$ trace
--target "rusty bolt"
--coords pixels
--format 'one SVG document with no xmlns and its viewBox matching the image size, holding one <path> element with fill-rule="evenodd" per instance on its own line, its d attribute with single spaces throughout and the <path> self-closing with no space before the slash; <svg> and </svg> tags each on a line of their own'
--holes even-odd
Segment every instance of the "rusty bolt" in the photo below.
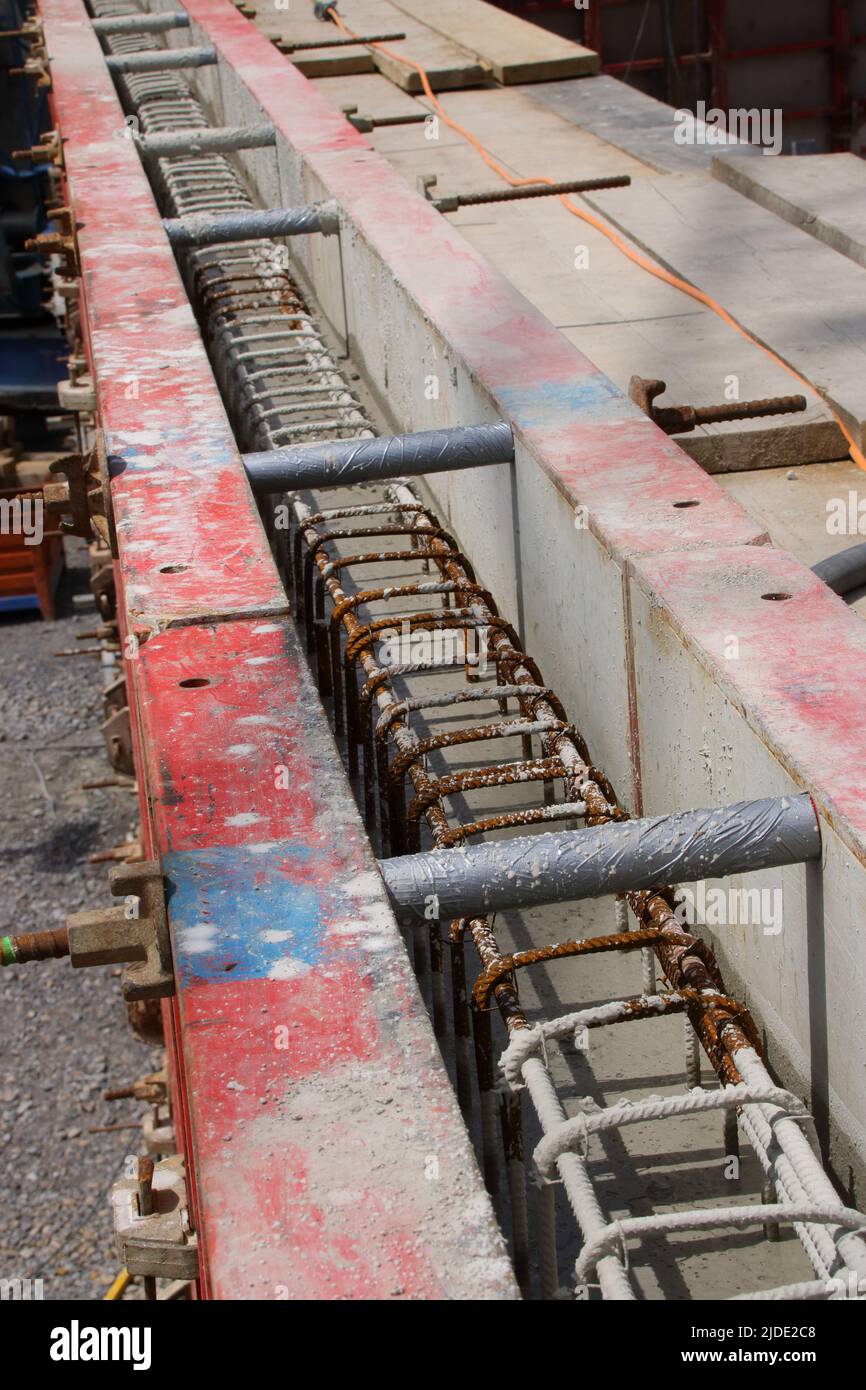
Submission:
<svg viewBox="0 0 866 1390">
<path fill-rule="evenodd" d="M 694 407 L 683 405 L 660 407 L 654 404 L 656 398 L 666 390 L 666 383 L 658 379 L 646 379 L 634 374 L 629 383 L 629 396 L 651 420 L 668 434 L 692 432 L 699 425 L 727 422 L 741 419 L 801 412 L 807 410 L 807 400 L 801 395 L 767 398 L 743 402 L 732 402 L 711 406 Z"/>
<path fill-rule="evenodd" d="M 63 957 L 69 954 L 68 932 L 65 928 L 30 934 L 21 934 L 14 937 L 4 935 L 0 940 L 0 966 L 7 966 Z"/>
<path fill-rule="evenodd" d="M 138 1195 L 139 1215 L 148 1216 L 153 1214 L 153 1192 L 152 1185 L 154 1170 L 154 1161 L 149 1155 L 143 1155 L 138 1158 Z"/>
</svg>

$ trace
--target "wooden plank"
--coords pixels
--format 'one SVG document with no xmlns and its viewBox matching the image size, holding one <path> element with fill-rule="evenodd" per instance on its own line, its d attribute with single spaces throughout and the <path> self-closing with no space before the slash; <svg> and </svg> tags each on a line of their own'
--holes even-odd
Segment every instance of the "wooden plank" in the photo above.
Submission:
<svg viewBox="0 0 866 1390">
<path fill-rule="evenodd" d="M 399 62 L 391 53 L 404 55 L 425 68 L 433 90 L 449 90 L 478 84 L 488 80 L 489 73 L 473 54 L 402 11 L 388 0 L 344 0 L 339 11 L 348 28 L 357 34 L 405 33 L 406 39 L 388 43 L 384 47 L 306 50 L 286 55 L 308 77 L 322 77 L 379 71 L 402 90 L 413 93 L 423 91 L 418 71 Z M 300 15 L 291 9 L 287 11 L 260 13 L 254 22 L 270 37 L 290 41 L 339 38 L 343 35 L 335 25 L 318 22 L 307 14 Z"/>
<path fill-rule="evenodd" d="M 254 22 L 279 48 L 282 43 L 324 41 L 342 36 L 334 26 L 317 21 L 310 10 L 300 15 L 294 6 L 289 10 L 268 9 L 258 11 Z M 376 71 L 370 50 L 360 45 L 353 45 L 346 48 L 328 49 L 305 49 L 285 54 L 305 76 L 312 77 L 369 73 Z"/>
<path fill-rule="evenodd" d="M 866 207 L 866 162 L 849 152 L 810 156 L 782 156 L 745 162 L 738 156 L 717 156 L 711 161 L 712 176 L 866 268 L 866 223 L 863 218 Z"/>
<path fill-rule="evenodd" d="M 433 6 L 426 0 L 395 0 L 396 7 L 463 47 L 488 66 L 496 80 L 503 84 L 549 80 L 557 78 L 590 76 L 600 70 L 599 56 L 591 50 L 479 0 L 437 0 Z"/>
<path fill-rule="evenodd" d="M 863 269 L 724 185 L 704 177 L 670 175 L 635 181 L 630 188 L 586 194 L 586 201 L 668 269 L 712 296 L 754 335 L 812 383 L 836 407 L 861 445 L 866 437 L 866 280 Z"/>
</svg>

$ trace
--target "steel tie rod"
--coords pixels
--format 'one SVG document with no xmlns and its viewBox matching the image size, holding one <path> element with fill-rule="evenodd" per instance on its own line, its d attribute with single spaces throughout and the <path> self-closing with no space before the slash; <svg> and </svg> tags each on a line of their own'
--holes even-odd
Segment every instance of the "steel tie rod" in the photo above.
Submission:
<svg viewBox="0 0 866 1390">
<path fill-rule="evenodd" d="M 433 191 L 437 184 L 437 175 L 420 175 L 417 181 L 419 191 L 442 213 L 456 211 L 462 207 L 501 202 L 578 193 L 629 186 L 631 182 L 630 176 L 622 175 L 528 185 L 515 185 L 469 193 L 434 196 Z"/>
<path fill-rule="evenodd" d="M 410 476 L 514 462 L 514 443 L 511 428 L 504 420 L 490 424 L 462 426 L 384 437 L 335 440 L 244 455 L 243 461 L 253 493 L 263 494 L 339 485 L 346 486 L 364 481 Z"/>
<path fill-rule="evenodd" d="M 297 51 L 302 51 L 335 48 L 352 47 L 362 45 L 405 40 L 406 36 L 405 32 L 393 32 L 376 34 L 319 40 L 294 41 L 277 38 L 272 40 L 282 53 L 287 55 Z"/>
<path fill-rule="evenodd" d="M 428 917 L 431 902 L 436 904 L 436 915 L 444 920 L 475 917 L 508 910 L 641 890 L 662 885 L 728 876 L 817 860 L 822 850 L 818 816 L 808 792 L 671 815 L 612 823 L 569 832 L 549 833 L 453 849 L 440 849 L 378 861 L 397 920 L 404 923 Z"/>
<path fill-rule="evenodd" d="M 293 208 L 251 209 L 217 215 L 201 213 L 163 220 L 163 226 L 173 247 L 195 247 L 225 243 L 318 233 L 333 235 L 339 231 L 339 218 L 336 204 L 324 203 Z"/>
</svg>

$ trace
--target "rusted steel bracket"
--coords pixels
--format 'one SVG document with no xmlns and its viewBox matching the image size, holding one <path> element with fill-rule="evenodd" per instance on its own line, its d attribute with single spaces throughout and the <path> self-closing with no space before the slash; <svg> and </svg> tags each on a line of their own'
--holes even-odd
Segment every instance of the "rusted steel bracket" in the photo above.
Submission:
<svg viewBox="0 0 866 1390">
<path fill-rule="evenodd" d="M 123 905 L 72 914 L 67 920 L 70 959 L 74 967 L 121 963 L 126 965 L 122 979 L 122 992 L 127 1002 L 171 996 L 175 988 L 162 873 L 157 861 L 117 866 L 109 872 L 108 881 L 112 895 L 128 900 Z"/>
<path fill-rule="evenodd" d="M 658 379 L 646 379 L 634 374 L 630 380 L 628 392 L 630 399 L 656 424 L 669 435 L 690 432 L 700 425 L 733 421 L 741 419 L 801 412 L 807 409 L 807 399 L 801 395 L 759 399 L 745 402 L 730 402 L 712 406 L 694 407 L 683 405 L 660 407 L 654 404 L 656 398 L 666 391 L 666 382 Z"/>
<path fill-rule="evenodd" d="M 358 108 L 356 104 L 344 104 L 340 108 L 349 123 L 360 133 L 370 133 L 374 128 L 418 124 L 422 124 L 429 119 L 435 118 L 435 113 L 423 107 L 420 111 L 382 117 L 371 116 L 358 113 Z"/>
<path fill-rule="evenodd" d="M 111 1101 L 133 1099 L 155 1105 L 165 1102 L 168 1097 L 167 1074 L 164 1068 L 160 1071 L 150 1073 L 128 1085 L 123 1087 L 106 1090 L 103 1095 L 104 1100 Z"/>
<path fill-rule="evenodd" d="M 25 249 L 45 256 L 56 255 L 60 258 L 62 274 L 69 279 L 76 279 L 80 272 L 76 235 L 76 226 L 73 210 L 66 206 L 48 208 L 46 212 L 49 219 L 57 224 L 57 230 L 42 233 L 25 241 Z"/>
<path fill-rule="evenodd" d="M 44 133 L 40 138 L 40 142 L 25 150 L 17 150 L 12 152 L 12 157 L 15 161 L 27 159 L 31 160 L 35 163 L 50 163 L 58 167 L 62 167 L 63 159 L 62 143 L 59 133 L 55 130 L 51 130 Z"/>
<path fill-rule="evenodd" d="M 149 1156 L 139 1159 L 136 1172 L 117 1181 L 112 1187 L 111 1201 L 117 1250 L 122 1265 L 131 1274 L 144 1278 L 196 1280 L 199 1272 L 197 1235 L 191 1230 L 183 1159 L 178 1153 L 155 1162 Z"/>
<path fill-rule="evenodd" d="M 35 79 L 37 89 L 51 90 L 51 78 L 47 58 L 44 53 L 40 56 L 30 56 L 22 66 L 8 69 L 10 76 L 23 76 Z"/>
<path fill-rule="evenodd" d="M 90 546 L 90 589 L 96 601 L 97 607 L 102 617 L 108 621 L 116 616 L 116 587 L 110 549 L 98 544 Z"/>
<path fill-rule="evenodd" d="M 51 473 L 65 474 L 67 482 L 46 483 L 42 490 L 48 514 L 60 515 L 60 529 L 67 534 L 77 535 L 89 540 L 95 539 L 109 549 L 112 555 L 117 555 L 116 539 L 112 520 L 107 462 L 101 441 L 85 455 L 68 455 L 49 464 Z"/>
<path fill-rule="evenodd" d="M 44 40 L 44 33 L 42 21 L 38 17 L 32 16 L 25 20 L 22 26 L 18 28 L 0 32 L 0 40 L 17 38 L 27 42 L 42 44 Z"/>
<path fill-rule="evenodd" d="M 106 745 L 108 761 L 115 771 L 134 777 L 135 773 L 129 705 L 125 678 L 121 676 L 104 688 L 102 695 L 105 718 L 101 726 Z"/>
</svg>

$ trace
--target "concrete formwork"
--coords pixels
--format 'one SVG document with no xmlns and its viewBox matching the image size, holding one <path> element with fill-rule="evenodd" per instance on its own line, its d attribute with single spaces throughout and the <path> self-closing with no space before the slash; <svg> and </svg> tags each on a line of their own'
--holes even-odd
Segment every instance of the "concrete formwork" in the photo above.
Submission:
<svg viewBox="0 0 866 1390">
<path fill-rule="evenodd" d="M 747 796 L 806 786 L 823 809 L 838 804 L 862 726 L 858 683 L 834 681 L 833 669 L 858 670 L 863 648 L 859 621 L 834 597 L 817 594 L 808 572 L 790 557 L 765 550 L 766 534 L 505 283 L 430 206 L 412 192 L 294 69 L 286 68 L 261 35 L 220 0 L 189 0 L 194 35 L 231 57 L 231 65 L 196 75 L 201 91 L 220 94 L 219 120 L 272 120 L 277 128 L 281 190 L 288 200 L 337 198 L 343 219 L 339 249 L 299 249 L 299 268 L 346 337 L 372 388 L 401 429 L 480 421 L 501 414 L 512 420 L 518 444 L 514 474 L 459 475 L 430 487 L 508 616 L 524 624 L 530 645 L 586 734 L 598 765 L 606 767 L 632 807 L 653 811 L 721 801 Z M 802 1077 L 812 1067 L 816 1087 L 837 1098 L 838 1161 L 861 1150 L 863 1099 L 847 1052 L 858 1029 L 863 944 L 856 907 L 861 893 L 863 825 L 849 818 L 842 836 L 835 815 L 819 889 L 825 903 L 834 903 L 830 940 L 850 965 L 827 972 L 836 984 L 828 1042 L 822 1045 L 814 963 L 804 962 L 806 872 L 792 870 L 785 880 L 792 921 L 775 944 L 732 934 L 724 947 L 758 1014 L 781 1023 L 772 1061 Z M 740 659 L 741 701 L 721 743 L 707 745 L 706 731 L 729 705 L 730 671 L 712 651 L 717 615 L 696 603 L 686 624 L 660 623 L 677 576 L 700 572 L 708 594 L 729 596 L 732 632 L 744 584 L 731 576 L 733 566 L 772 579 L 775 566 L 783 565 L 791 587 L 807 584 L 818 608 L 809 610 L 761 599 Z M 782 1002 L 799 996 L 805 969 L 812 971 L 812 994 L 796 1020 Z M 761 682 L 775 666 L 781 692 L 767 720 Z M 425 395 L 425 377 L 438 377 L 438 400 Z M 845 840 L 847 857 L 835 851 L 835 833 Z M 764 756 L 755 757 L 755 730 L 759 730 Z"/>
<path fill-rule="evenodd" d="M 201 1289 L 209 1297 L 316 1298 L 514 1298 L 517 1289 L 409 964 L 286 612 L 286 602 L 177 268 L 96 38 L 80 0 L 47 0 L 40 6 L 51 61 L 53 115 L 64 139 L 65 195 L 78 216 L 84 318 L 104 443 L 115 463 L 111 487 L 119 534 L 118 587 L 122 627 L 139 641 L 126 652 L 125 675 L 138 746 L 137 762 L 146 853 L 163 861 L 178 992 L 163 1008 L 169 1049 L 174 1061 L 175 1116 L 189 1174 L 191 1207 L 202 1249 Z"/>
</svg>

